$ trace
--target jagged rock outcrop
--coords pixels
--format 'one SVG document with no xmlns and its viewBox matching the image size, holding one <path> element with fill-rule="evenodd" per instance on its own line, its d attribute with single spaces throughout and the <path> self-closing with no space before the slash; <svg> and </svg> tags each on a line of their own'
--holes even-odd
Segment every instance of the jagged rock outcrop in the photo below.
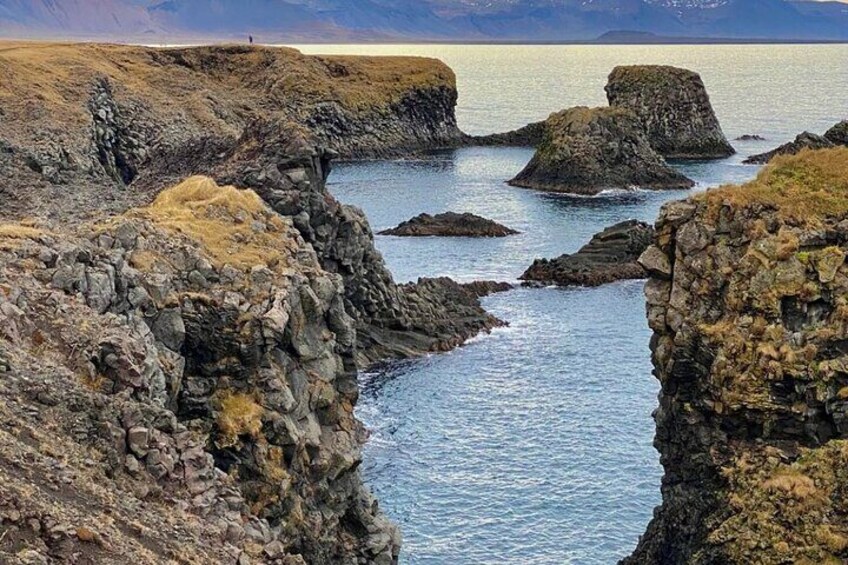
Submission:
<svg viewBox="0 0 848 565">
<path fill-rule="evenodd" d="M 665 472 L 662 484 L 663 503 L 627 564 L 680 563 L 840 563 L 848 560 L 848 525 L 846 501 L 848 450 L 848 268 L 845 263 L 848 241 L 848 149 L 839 148 L 776 158 L 751 184 L 714 190 L 685 201 L 667 204 L 659 215 L 656 243 L 643 257 L 651 276 L 646 288 L 655 374 L 661 384 L 655 441 Z"/>
<path fill-rule="evenodd" d="M 728 142 L 715 115 L 703 82 L 697 73 L 684 69 L 668 66 L 639 65 L 616 67 L 610 74 L 605 88 L 610 106 L 629 109 L 636 114 L 644 127 L 651 146 L 667 159 L 720 159 L 732 155 L 736 152 Z"/>
<path fill-rule="evenodd" d="M 507 282 L 491 281 L 472 281 L 474 282 L 462 284 L 463 288 L 467 290 L 476 296 L 481 297 L 485 297 L 490 295 L 509 291 L 514 289 L 513 285 Z"/>
<path fill-rule="evenodd" d="M 544 136 L 545 128 L 545 121 L 541 121 L 528 124 L 521 128 L 507 132 L 499 133 L 483 136 L 470 136 L 465 140 L 465 144 L 479 146 L 495 146 L 536 147 L 541 143 Z"/>
<path fill-rule="evenodd" d="M 835 145 L 830 141 L 822 136 L 808 132 L 803 132 L 796 137 L 793 141 L 780 146 L 773 150 L 761 154 L 753 155 L 745 159 L 742 163 L 749 164 L 764 164 L 769 162 L 775 157 L 779 155 L 794 155 L 806 149 L 814 150 L 831 148 Z"/>
<path fill-rule="evenodd" d="M 290 220 L 274 212 L 254 192 L 216 186 L 209 178 L 194 177 L 160 194 L 152 204 L 100 222 L 69 228 L 54 224 L 5 224 L 0 227 L 0 355 L 3 360 L 0 400 L 4 441 L 0 443 L 0 513 L 4 534 L 0 544 L 0 561 L 11 562 L 25 552 L 33 563 L 44 557 L 67 562 L 76 553 L 101 563 L 159 563 L 175 559 L 209 563 L 393 563 L 401 543 L 396 528 L 380 513 L 357 472 L 364 431 L 352 412 L 357 399 L 354 322 L 345 311 L 341 276 L 323 271 L 316 255 Z"/>
<path fill-rule="evenodd" d="M 654 229 L 646 223 L 633 220 L 628 220 L 609 227 L 594 236 L 589 243 L 573 254 L 566 254 L 554 259 L 537 259 L 533 264 L 519 279 L 544 284 L 556 284 L 562 286 L 580 285 L 585 286 L 597 286 L 618 280 L 646 278 L 646 272 L 637 261 L 650 244 L 654 236 Z"/>
<path fill-rule="evenodd" d="M 340 153 L 350 156 L 416 150 L 452 135 L 452 76 L 442 64 L 426 60 L 306 57 L 291 49 L 217 47 L 166 49 L 121 46 L 19 45 L 0 52 L 0 218 L 12 224 L 0 229 L 0 314 L 6 341 L 0 340 L 0 402 L 6 439 L 0 447 L 0 518 L 15 531 L 0 541 L 0 551 L 27 552 L 36 563 L 43 555 L 90 554 L 95 561 L 158 563 L 171 560 L 218 563 L 390 563 L 396 559 L 400 538 L 362 485 L 357 470 L 363 430 L 352 414 L 357 395 L 356 367 L 381 359 L 446 350 L 500 322 L 483 311 L 475 294 L 447 278 L 397 286 L 386 268 L 362 211 L 338 203 L 325 188 L 331 160 Z M 174 193 L 161 191 L 199 173 L 239 189 L 215 189 L 197 178 Z M 319 119 L 327 101 L 357 123 Z"/>
<path fill-rule="evenodd" d="M 331 160 L 338 155 L 375 155 L 444 143 L 453 133 L 453 102 L 442 102 L 440 93 L 455 92 L 452 72 L 439 62 L 417 58 L 308 57 L 290 49 L 215 47 L 169 49 L 92 45 L 37 45 L 3 51 L 0 60 L 10 76 L 9 88 L 0 93 L 4 116 L 0 123 L 0 175 L 4 180 L 0 218 L 61 217 L 68 220 L 124 211 L 129 206 L 144 205 L 160 190 L 194 174 L 207 174 L 224 184 L 253 189 L 279 213 L 291 217 L 306 240 L 314 247 L 325 269 L 343 275 L 347 309 L 361 331 L 357 356 L 362 364 L 384 357 L 446 349 L 499 323 L 481 309 L 474 295 L 458 292 L 455 285 L 441 279 L 420 285 L 396 285 L 373 244 L 373 235 L 361 210 L 339 204 L 324 187 Z M 365 128 L 381 128 L 371 131 L 320 127 L 311 119 L 326 100 L 336 101 Z M 68 60 L 77 64 L 72 75 L 61 73 Z M 44 92 L 40 81 L 52 76 L 51 88 Z M 417 333 L 412 341 L 398 337 L 405 332 Z M 406 104 L 418 95 L 435 98 Z M 332 145 L 337 134 L 347 145 Z M 44 98 L 36 108 L 30 101 Z"/>
<path fill-rule="evenodd" d="M 552 115 L 547 119 L 544 138 L 531 161 L 509 184 L 521 187 L 547 191 L 589 195 L 596 194 L 606 189 L 621 188 L 672 189 L 692 187 L 694 183 L 668 165 L 651 147 L 636 116 L 627 109 L 575 107 Z"/>
<path fill-rule="evenodd" d="M 839 146 L 848 146 L 848 120 L 837 123 L 823 135 L 806 132 L 799 134 L 794 140 L 765 153 L 753 155 L 744 160 L 744 164 L 766 164 L 778 155 L 794 155 L 806 149 L 814 150 L 831 148 Z"/>
<path fill-rule="evenodd" d="M 835 145 L 848 146 L 848 120 L 842 120 L 830 128 L 823 136 Z"/>
<path fill-rule="evenodd" d="M 380 235 L 387 235 L 411 237 L 436 236 L 484 237 L 504 237 L 520 233 L 489 219 L 470 213 L 447 212 L 434 215 L 423 213 L 390 229 L 379 232 Z"/>
</svg>

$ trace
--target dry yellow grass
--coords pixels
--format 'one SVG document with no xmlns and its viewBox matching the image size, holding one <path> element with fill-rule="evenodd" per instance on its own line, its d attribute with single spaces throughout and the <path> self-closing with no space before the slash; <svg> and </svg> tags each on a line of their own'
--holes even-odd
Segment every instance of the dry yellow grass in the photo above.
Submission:
<svg viewBox="0 0 848 565">
<path fill-rule="evenodd" d="M 91 85 L 96 78 L 107 78 L 119 87 L 122 97 L 142 99 L 178 119 L 185 113 L 206 122 L 219 122 L 218 112 L 244 113 L 247 108 L 284 111 L 308 108 L 318 102 L 335 101 L 350 109 L 377 107 L 396 101 L 412 88 L 455 87 L 455 76 L 449 67 L 434 59 L 411 57 L 310 56 L 290 48 L 227 46 L 185 48 L 158 48 L 124 45 L 34 42 L 0 42 L 0 100 L 10 117 L 50 117 L 71 121 L 88 121 L 86 103 L 91 93 Z"/>
<path fill-rule="evenodd" d="M 240 436 L 247 435 L 257 439 L 260 435 L 262 428 L 262 417 L 265 410 L 258 404 L 253 396 L 246 394 L 227 391 L 220 394 L 217 399 L 218 407 L 217 422 L 220 434 L 218 443 L 223 447 L 233 446 L 238 444 Z"/>
<path fill-rule="evenodd" d="M 229 264 L 246 270 L 258 265 L 273 267 L 284 267 L 286 254 L 292 243 L 287 237 L 288 226 L 281 217 L 267 209 L 260 197 L 250 190 L 241 190 L 231 186 L 220 187 L 209 177 L 194 176 L 161 193 L 149 207 L 130 211 L 128 215 L 149 219 L 159 226 L 184 235 L 197 242 L 213 263 L 219 266 Z"/>
<path fill-rule="evenodd" d="M 840 217 L 848 215 L 848 147 L 813 151 L 805 150 L 798 154 L 777 157 L 761 171 L 755 180 L 740 186 L 726 186 L 710 191 L 701 196 L 715 212 L 725 201 L 737 207 L 746 207 L 755 204 L 774 206 L 785 217 L 807 223 L 814 223 L 826 217 Z"/>
<path fill-rule="evenodd" d="M 0 224 L 0 238 L 17 239 L 35 239 L 45 235 L 44 231 L 39 229 L 19 224 Z"/>
</svg>

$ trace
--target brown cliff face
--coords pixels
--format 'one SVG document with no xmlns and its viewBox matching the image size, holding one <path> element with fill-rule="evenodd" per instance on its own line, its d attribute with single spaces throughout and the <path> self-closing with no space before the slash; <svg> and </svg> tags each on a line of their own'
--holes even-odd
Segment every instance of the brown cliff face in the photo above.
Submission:
<svg viewBox="0 0 848 565">
<path fill-rule="evenodd" d="M 449 348 L 498 323 L 483 312 L 474 296 L 461 294 L 450 281 L 440 280 L 421 285 L 395 285 L 373 243 L 373 235 L 361 211 L 337 203 L 324 187 L 331 161 L 341 150 L 345 156 L 381 155 L 445 144 L 456 133 L 453 109 L 455 90 L 453 73 L 439 61 L 416 58 L 307 57 L 294 50 L 236 46 L 171 49 L 94 45 L 10 44 L 0 54 L 0 174 L 4 180 L 0 217 L 13 219 L 32 216 L 72 219 L 116 212 L 150 202 L 157 192 L 194 174 L 210 175 L 225 184 L 254 189 L 280 214 L 291 216 L 305 239 L 315 248 L 325 269 L 344 276 L 347 309 L 361 330 L 358 358 L 362 364 L 387 356 L 401 356 Z M 312 119 L 330 105 L 350 118 L 342 129 Z M 431 305 L 447 302 L 447 309 Z"/>
<path fill-rule="evenodd" d="M 848 410 L 848 269 L 845 264 L 848 236 L 848 149 L 833 149 L 777 158 L 751 184 L 717 189 L 691 199 L 666 205 L 658 219 L 656 244 L 641 259 L 651 276 L 646 288 L 655 374 L 662 384 L 655 442 L 664 467 L 663 502 L 634 554 L 624 563 L 839 563 L 848 558 L 848 521 L 846 517 Z"/>
</svg>

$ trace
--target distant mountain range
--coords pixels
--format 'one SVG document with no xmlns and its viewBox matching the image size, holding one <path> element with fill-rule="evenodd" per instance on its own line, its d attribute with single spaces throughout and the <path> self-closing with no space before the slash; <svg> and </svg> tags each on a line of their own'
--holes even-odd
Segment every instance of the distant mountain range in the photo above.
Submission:
<svg viewBox="0 0 848 565">
<path fill-rule="evenodd" d="M 416 41 L 547 42 L 591 40 L 603 35 L 607 41 L 650 39 L 652 43 L 674 38 L 800 40 L 848 40 L 848 4 L 834 1 L 768 0 L 0 0 L 0 37 L 56 37 L 124 40 L 171 41 L 182 38 L 230 39 L 254 33 L 260 41 Z"/>
</svg>

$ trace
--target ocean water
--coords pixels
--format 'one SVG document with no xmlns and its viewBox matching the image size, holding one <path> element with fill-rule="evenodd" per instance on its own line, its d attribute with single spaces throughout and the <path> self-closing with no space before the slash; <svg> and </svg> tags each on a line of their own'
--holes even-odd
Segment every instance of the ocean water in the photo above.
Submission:
<svg viewBox="0 0 848 565">
<path fill-rule="evenodd" d="M 592 289 L 520 289 L 486 298 L 485 307 L 511 324 L 450 353 L 391 364 L 362 376 L 362 395 L 357 413 L 373 433 L 364 451 L 363 473 L 387 514 L 401 525 L 405 539 L 401 563 L 418 565 L 509 564 L 610 564 L 632 551 L 659 501 L 660 467 L 652 443 L 654 430 L 651 415 L 659 388 L 652 376 L 641 281 L 629 281 Z M 310 53 L 410 54 L 439 57 L 456 70 L 460 92 L 458 118 L 464 131 L 480 134 L 514 128 L 571 105 L 603 105 L 605 77 L 616 64 L 657 63 L 680 65 L 701 72 L 728 138 L 754 132 L 767 138 L 765 142 L 733 142 L 741 154 L 721 162 L 674 164 L 699 183 L 694 191 L 754 177 L 758 168 L 740 164 L 743 156 L 768 149 L 806 129 L 820 133 L 848 113 L 848 46 L 333 46 L 300 46 Z M 467 148 L 418 159 L 339 164 L 330 177 L 330 190 L 342 201 L 364 208 L 376 232 L 422 212 L 471 211 L 521 230 L 521 235 L 494 240 L 377 237 L 377 244 L 398 281 L 445 274 L 464 281 L 479 279 L 515 280 L 536 257 L 551 257 L 578 249 L 595 233 L 615 222 L 630 218 L 653 221 L 663 202 L 684 197 L 690 192 L 612 192 L 589 198 L 551 195 L 505 185 L 530 159 L 532 150 L 517 148 Z"/>
</svg>

